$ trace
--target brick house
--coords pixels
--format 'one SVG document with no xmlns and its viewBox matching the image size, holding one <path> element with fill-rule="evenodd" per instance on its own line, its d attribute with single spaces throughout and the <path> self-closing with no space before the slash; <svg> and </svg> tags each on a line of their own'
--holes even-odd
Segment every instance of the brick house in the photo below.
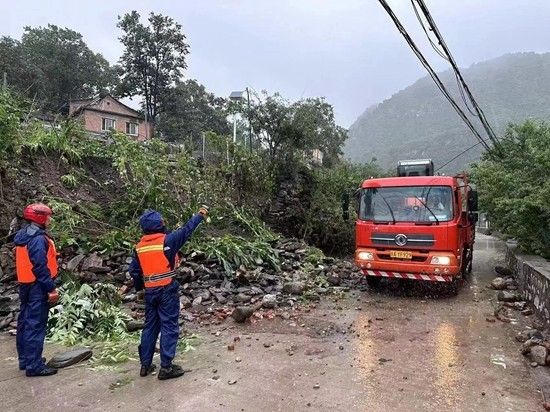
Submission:
<svg viewBox="0 0 550 412">
<path fill-rule="evenodd" d="M 124 133 L 141 141 L 152 137 L 153 133 L 153 128 L 151 124 L 145 121 L 143 117 L 140 113 L 107 94 L 88 99 L 74 100 L 69 102 L 69 116 L 82 119 L 85 130 L 92 134 L 98 135 L 102 135 L 111 130 L 115 130 Z"/>
</svg>

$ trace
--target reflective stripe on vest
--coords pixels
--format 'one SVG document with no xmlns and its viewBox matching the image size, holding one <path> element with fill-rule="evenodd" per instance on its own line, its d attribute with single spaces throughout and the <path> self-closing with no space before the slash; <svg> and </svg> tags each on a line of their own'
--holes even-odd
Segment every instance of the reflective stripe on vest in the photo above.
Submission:
<svg viewBox="0 0 550 412">
<path fill-rule="evenodd" d="M 19 283 L 24 283 L 26 284 L 35 282 L 36 278 L 32 270 L 33 269 L 33 265 L 30 259 L 27 246 L 16 246 L 16 265 L 17 279 Z M 57 254 L 55 245 L 52 239 L 48 238 L 47 265 L 52 279 L 57 277 L 58 273 Z"/>
<path fill-rule="evenodd" d="M 157 233 L 143 236 L 137 245 L 135 250 L 143 273 L 144 283 L 146 288 L 165 286 L 171 283 L 175 273 L 174 268 L 172 268 L 169 261 L 164 253 L 164 243 L 166 235 Z M 175 268 L 178 264 L 178 259 L 176 256 Z"/>
</svg>

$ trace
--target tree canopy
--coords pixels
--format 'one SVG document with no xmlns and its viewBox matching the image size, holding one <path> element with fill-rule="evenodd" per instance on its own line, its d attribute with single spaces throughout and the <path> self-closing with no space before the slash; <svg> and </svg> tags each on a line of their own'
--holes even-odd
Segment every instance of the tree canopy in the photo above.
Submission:
<svg viewBox="0 0 550 412">
<path fill-rule="evenodd" d="M 176 142 L 199 143 L 203 132 L 214 132 L 220 135 L 227 135 L 230 131 L 226 117 L 226 100 L 206 91 L 206 88 L 195 80 L 188 80 L 181 82 L 177 82 L 175 87 L 167 89 L 161 99 L 163 111 L 157 124 L 164 140 Z"/>
<path fill-rule="evenodd" d="M 313 150 L 317 149 L 323 152 L 324 157 L 323 161 L 325 165 L 333 164 L 338 158 L 341 153 L 343 144 L 347 136 L 346 130 L 335 123 L 333 107 L 322 98 L 310 98 L 291 103 L 286 100 L 278 93 L 271 95 L 264 93 L 259 100 L 252 105 L 250 116 L 252 127 L 257 138 L 262 146 L 266 147 L 272 160 L 287 158 L 300 154 L 307 157 Z"/>
<path fill-rule="evenodd" d="M 71 99 L 89 97 L 104 89 L 112 91 L 118 82 L 118 78 L 115 68 L 111 67 L 103 56 L 90 50 L 84 41 L 81 34 L 75 31 L 50 24 L 46 27 L 25 27 L 24 32 L 20 41 L 7 37 L 0 38 L 0 72 L 7 73 L 8 83 L 12 88 L 21 94 L 38 100 L 45 109 L 56 112 L 67 108 L 67 102 Z"/>
<path fill-rule="evenodd" d="M 527 121 L 521 125 L 510 125 L 500 143 L 501 150 L 497 153 L 494 149 L 484 155 L 483 161 L 473 167 L 474 177 L 479 189 L 481 208 L 488 213 L 492 227 L 518 240 L 524 250 L 550 257 L 550 125 L 541 122 Z"/>
<path fill-rule="evenodd" d="M 124 52 L 120 60 L 122 80 L 119 94 L 126 96 L 141 95 L 144 100 L 144 107 L 150 120 L 154 122 L 158 115 L 162 111 L 161 100 L 171 86 L 183 77 L 183 70 L 187 67 L 186 56 L 189 52 L 189 48 L 182 30 L 182 26 L 169 17 L 160 14 L 150 13 L 147 26 L 140 22 L 140 15 L 136 10 L 119 17 L 118 27 L 124 32 L 120 38 L 124 48 Z"/>
</svg>

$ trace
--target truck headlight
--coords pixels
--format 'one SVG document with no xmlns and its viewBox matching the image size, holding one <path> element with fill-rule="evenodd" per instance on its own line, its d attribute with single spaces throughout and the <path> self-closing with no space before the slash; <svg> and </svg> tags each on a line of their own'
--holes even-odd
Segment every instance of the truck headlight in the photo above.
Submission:
<svg viewBox="0 0 550 412">
<path fill-rule="evenodd" d="M 450 257 L 446 256 L 433 256 L 430 263 L 434 265 L 449 265 L 451 260 Z"/>
<path fill-rule="evenodd" d="M 361 251 L 357 253 L 357 260 L 373 260 L 374 258 L 373 252 Z"/>
</svg>

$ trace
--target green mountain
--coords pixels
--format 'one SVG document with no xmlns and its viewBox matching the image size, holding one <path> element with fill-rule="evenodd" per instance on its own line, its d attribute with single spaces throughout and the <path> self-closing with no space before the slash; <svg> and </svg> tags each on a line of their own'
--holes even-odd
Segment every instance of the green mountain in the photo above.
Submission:
<svg viewBox="0 0 550 412">
<path fill-rule="evenodd" d="M 349 136 L 344 149 L 345 156 L 355 162 L 366 162 L 376 157 L 380 165 L 386 168 L 394 168 L 399 159 L 433 158 L 436 169 L 461 152 L 476 143 L 476 139 L 429 77 L 425 77 L 381 103 L 366 110 L 349 129 Z M 550 54 L 516 53 L 473 65 L 466 69 L 461 70 L 466 81 L 497 135 L 501 134 L 509 123 L 522 121 L 528 118 L 550 119 Z M 440 170 L 446 174 L 466 169 L 470 163 L 479 159 L 483 147 L 479 145 Z M 469 114 L 461 99 L 454 74 L 450 70 L 439 74 L 442 80 L 465 112 Z M 486 137 L 483 128 L 474 116 L 469 116 L 482 136 Z"/>
</svg>

